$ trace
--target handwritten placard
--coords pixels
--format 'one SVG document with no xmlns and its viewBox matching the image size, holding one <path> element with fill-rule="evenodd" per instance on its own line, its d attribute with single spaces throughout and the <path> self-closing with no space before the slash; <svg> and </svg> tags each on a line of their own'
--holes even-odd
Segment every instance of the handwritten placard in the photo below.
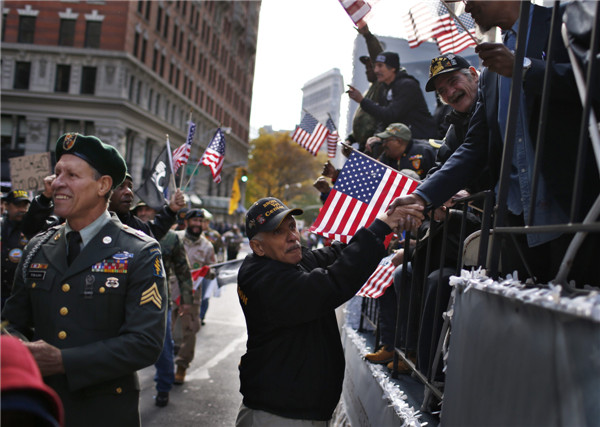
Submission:
<svg viewBox="0 0 600 427">
<path fill-rule="evenodd" d="M 32 191 L 44 189 L 44 178 L 52 173 L 51 158 L 49 152 L 30 155 L 11 158 L 9 159 L 11 182 L 13 189 Z"/>
</svg>

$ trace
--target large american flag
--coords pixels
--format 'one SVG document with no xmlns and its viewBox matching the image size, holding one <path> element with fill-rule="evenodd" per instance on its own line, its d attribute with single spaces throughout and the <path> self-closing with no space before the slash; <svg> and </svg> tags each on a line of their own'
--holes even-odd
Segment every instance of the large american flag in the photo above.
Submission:
<svg viewBox="0 0 600 427">
<path fill-rule="evenodd" d="M 340 173 L 337 180 L 317 218 L 309 231 L 320 235 L 347 243 L 361 226 L 369 226 L 379 213 L 385 210 L 395 198 L 412 192 L 417 186 L 417 182 L 382 164 L 362 153 L 353 151 Z"/>
<path fill-rule="evenodd" d="M 328 130 L 327 141 L 328 157 L 333 158 L 336 156 L 337 147 L 337 143 L 339 139 L 339 135 L 336 127 L 332 119 L 328 118 L 325 125 Z"/>
<path fill-rule="evenodd" d="M 316 120 L 310 113 L 306 113 L 292 135 L 291 138 L 301 146 L 315 156 L 324 142 L 328 135 L 328 129 Z"/>
<path fill-rule="evenodd" d="M 218 184 L 221 180 L 221 172 L 225 155 L 225 138 L 220 128 L 218 128 L 207 148 L 200 160 L 201 165 L 209 166 L 211 170 L 214 182 Z"/>
<path fill-rule="evenodd" d="M 464 25 L 469 31 L 465 31 L 450 14 L 447 8 L 440 0 L 434 1 L 419 1 L 417 4 L 410 8 L 408 13 L 404 15 L 404 22 L 410 47 L 414 48 L 426 41 L 432 39 L 436 40 L 441 54 L 453 52 L 458 53 L 470 46 L 474 46 L 477 44 L 469 34 L 475 35 L 475 23 L 470 14 L 463 13 L 458 17 Z"/>
<path fill-rule="evenodd" d="M 379 298 L 393 282 L 393 273 L 396 267 L 392 262 L 393 254 L 392 254 L 382 259 L 373 273 L 358 292 L 356 295 L 359 296 L 371 298 Z"/>
<path fill-rule="evenodd" d="M 369 3 L 363 0 L 339 0 L 340 2 L 355 25 L 360 28 L 364 26 L 366 22 L 364 19 L 371 9 Z"/>
<path fill-rule="evenodd" d="M 179 147 L 172 153 L 173 166 L 173 172 L 175 173 L 179 167 L 185 164 L 188 162 L 191 149 L 191 145 L 195 134 L 196 126 L 192 121 L 188 121 L 188 135 L 185 143 Z"/>
</svg>

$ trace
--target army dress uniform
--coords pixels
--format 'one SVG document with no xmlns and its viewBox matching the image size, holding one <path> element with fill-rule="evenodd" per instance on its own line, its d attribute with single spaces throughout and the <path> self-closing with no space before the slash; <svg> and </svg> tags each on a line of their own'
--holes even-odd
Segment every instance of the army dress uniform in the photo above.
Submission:
<svg viewBox="0 0 600 427">
<path fill-rule="evenodd" d="M 58 225 L 34 237 L 26 248 L 17 271 L 13 294 L 6 304 L 3 316 L 9 323 L 9 331 L 23 334 L 34 340 L 43 340 L 61 349 L 65 373 L 43 378 L 60 396 L 65 408 L 67 426 L 81 426 L 139 425 L 139 383 L 136 371 L 154 363 L 162 350 L 165 331 L 166 302 L 164 269 L 158 242 L 138 231 L 123 225 L 114 214 L 108 221 L 83 249 L 71 265 L 67 265 L 65 225 Z"/>
</svg>

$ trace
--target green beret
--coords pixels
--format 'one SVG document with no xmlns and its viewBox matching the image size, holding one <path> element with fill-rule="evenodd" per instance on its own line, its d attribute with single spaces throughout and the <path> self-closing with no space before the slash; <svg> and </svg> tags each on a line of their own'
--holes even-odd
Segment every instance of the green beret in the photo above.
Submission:
<svg viewBox="0 0 600 427">
<path fill-rule="evenodd" d="M 116 188 L 124 181 L 127 170 L 125 161 L 116 148 L 104 143 L 98 138 L 94 136 L 87 136 L 75 133 L 68 133 L 59 138 L 56 145 L 56 160 L 58 161 L 63 154 L 72 154 L 84 160 L 88 163 L 102 175 L 109 175 L 112 179 L 112 189 Z"/>
</svg>

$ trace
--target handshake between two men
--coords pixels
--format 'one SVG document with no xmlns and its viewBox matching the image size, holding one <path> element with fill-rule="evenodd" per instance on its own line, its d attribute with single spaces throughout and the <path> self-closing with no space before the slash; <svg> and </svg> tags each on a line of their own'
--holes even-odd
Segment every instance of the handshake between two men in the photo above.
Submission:
<svg viewBox="0 0 600 427">
<path fill-rule="evenodd" d="M 416 195 L 412 195 L 403 196 L 396 198 L 390 205 L 385 212 L 380 213 L 377 218 L 383 221 L 396 233 L 400 233 L 405 230 L 410 230 L 415 232 L 425 219 L 424 212 L 426 204 L 422 198 Z"/>
</svg>

